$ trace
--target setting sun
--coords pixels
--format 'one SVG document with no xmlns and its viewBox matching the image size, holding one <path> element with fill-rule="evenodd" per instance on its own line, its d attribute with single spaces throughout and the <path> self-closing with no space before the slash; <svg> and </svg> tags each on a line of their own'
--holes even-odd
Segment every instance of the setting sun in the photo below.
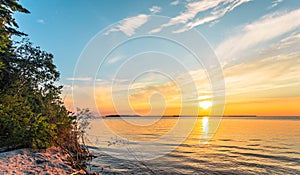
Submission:
<svg viewBox="0 0 300 175">
<path fill-rule="evenodd" d="M 210 101 L 202 101 L 200 102 L 199 103 L 199 107 L 204 108 L 202 109 L 207 109 L 212 106 L 212 102 Z"/>
</svg>

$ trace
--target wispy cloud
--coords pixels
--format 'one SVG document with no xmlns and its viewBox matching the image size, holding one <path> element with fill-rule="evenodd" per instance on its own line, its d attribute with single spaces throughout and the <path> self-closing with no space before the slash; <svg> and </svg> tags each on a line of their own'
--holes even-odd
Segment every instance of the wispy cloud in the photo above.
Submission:
<svg viewBox="0 0 300 175">
<path fill-rule="evenodd" d="M 169 4 L 173 6 L 174 6 L 178 5 L 180 1 L 178 0 L 174 0 L 176 1 L 173 1 Z"/>
<path fill-rule="evenodd" d="M 223 0 L 212 0 L 214 1 L 208 0 L 203 0 L 205 1 L 200 1 L 188 3 L 186 6 L 186 11 L 183 12 L 179 15 L 171 19 L 170 19 L 169 23 L 168 23 L 164 25 L 165 27 L 173 25 L 180 23 L 185 23 L 192 19 L 194 19 L 198 13 L 208 10 L 215 7 L 219 5 Z"/>
<path fill-rule="evenodd" d="M 160 12 L 161 12 L 161 10 L 162 8 L 158 6 L 151 6 L 153 7 L 149 8 L 149 10 L 152 14 L 156 14 Z"/>
<path fill-rule="evenodd" d="M 92 77 L 70 77 L 65 80 L 74 81 L 91 81 L 92 79 Z"/>
<path fill-rule="evenodd" d="M 267 8 L 270 9 L 271 9 L 277 6 L 278 6 L 279 3 L 283 2 L 283 0 L 275 0 L 271 3 L 273 4 Z"/>
<path fill-rule="evenodd" d="M 184 27 L 174 32 L 183 32 L 200 25 L 214 21 L 222 17 L 227 13 L 244 3 L 251 1 L 252 0 L 201 0 L 203 1 L 189 2 L 185 5 L 186 10 L 178 15 L 170 19 L 168 23 L 164 24 L 159 29 L 155 29 L 151 32 L 159 32 L 162 28 L 171 26 L 179 24 L 184 24 Z M 203 12 L 209 12 L 209 14 L 204 16 L 199 17 L 199 14 Z"/>
<path fill-rule="evenodd" d="M 274 56 L 279 55 L 292 53 L 297 52 L 299 51 L 300 41 L 300 33 L 294 33 L 289 36 L 285 38 L 284 38 L 277 43 L 274 44 L 268 47 L 261 50 L 259 54 L 262 56 L 266 57 L 267 56 Z"/>
<path fill-rule="evenodd" d="M 133 17 L 125 18 L 120 24 L 115 27 L 110 29 L 110 30 L 103 34 L 106 35 L 107 35 L 112 32 L 117 32 L 121 31 L 122 32 L 128 36 L 130 36 L 134 35 L 136 30 L 148 21 L 149 16 L 144 14 L 140 14 L 138 15 Z"/>
<path fill-rule="evenodd" d="M 222 61 L 233 60 L 239 58 L 243 52 L 254 47 L 255 46 L 288 33 L 300 27 L 300 9 L 292 11 L 281 13 L 274 13 L 270 15 L 265 16 L 262 18 L 250 24 L 243 26 L 241 32 L 238 33 L 232 36 L 223 42 L 217 47 L 216 52 L 218 56 Z"/>
<path fill-rule="evenodd" d="M 252 0 L 200 0 L 196 1 L 186 2 L 185 10 L 178 15 L 172 18 L 166 23 L 162 25 L 158 28 L 153 29 L 150 33 L 155 33 L 161 31 L 163 28 L 179 24 L 183 24 L 183 27 L 174 33 L 183 32 L 189 30 L 200 25 L 217 21 L 229 12 L 233 10 L 242 4 Z M 132 17 L 127 18 L 122 21 L 119 25 L 111 29 L 104 34 L 107 35 L 112 32 L 118 32 L 120 31 L 124 33 L 128 36 L 134 35 L 136 30 L 148 21 L 149 16 L 145 14 L 139 14 L 139 15 Z M 152 6 L 149 10 L 151 14 L 155 14 L 161 12 L 162 7 L 156 6 Z M 172 5 L 178 5 L 180 0 L 176 0 L 170 3 Z"/>
<path fill-rule="evenodd" d="M 112 64 L 122 59 L 123 58 L 125 57 L 122 55 L 117 55 L 113 57 L 107 61 L 108 64 Z"/>
<path fill-rule="evenodd" d="M 44 24 L 45 24 L 45 21 L 43 19 L 39 19 L 38 18 L 37 23 Z"/>
<path fill-rule="evenodd" d="M 294 53 L 272 56 L 235 65 L 225 69 L 224 70 L 227 91 L 226 94 L 230 96 L 240 94 L 239 98 L 255 98 L 262 97 L 266 98 L 281 97 L 295 97 L 300 95 L 298 90 L 300 87 L 299 76 L 300 72 L 299 68 L 300 62 L 299 58 L 300 52 L 294 52 Z"/>
</svg>

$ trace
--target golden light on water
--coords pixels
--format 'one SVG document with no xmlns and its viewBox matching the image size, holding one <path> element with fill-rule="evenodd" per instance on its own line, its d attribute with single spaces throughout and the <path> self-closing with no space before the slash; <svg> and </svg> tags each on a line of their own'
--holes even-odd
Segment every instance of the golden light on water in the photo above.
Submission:
<svg viewBox="0 0 300 175">
<path fill-rule="evenodd" d="M 209 121 L 208 117 L 203 117 L 202 120 L 202 125 L 203 131 L 202 131 L 204 134 L 208 134 L 209 128 Z"/>
<path fill-rule="evenodd" d="M 200 138 L 200 142 L 201 146 L 203 144 L 208 144 L 208 139 L 210 138 L 209 135 L 209 118 L 207 117 L 203 117 L 202 120 L 202 135 L 201 137 L 203 138 Z"/>
</svg>

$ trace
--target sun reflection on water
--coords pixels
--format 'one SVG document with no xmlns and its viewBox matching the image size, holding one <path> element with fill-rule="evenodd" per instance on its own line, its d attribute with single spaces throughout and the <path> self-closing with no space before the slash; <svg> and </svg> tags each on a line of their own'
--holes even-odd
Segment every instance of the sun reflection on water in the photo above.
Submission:
<svg viewBox="0 0 300 175">
<path fill-rule="evenodd" d="M 209 121 L 208 117 L 203 117 L 202 120 L 202 125 L 203 129 L 201 130 L 203 130 L 203 134 L 208 134 L 209 128 Z"/>
<path fill-rule="evenodd" d="M 208 144 L 208 139 L 210 138 L 209 135 L 209 117 L 203 117 L 202 120 L 202 135 L 200 139 L 200 144 Z"/>
</svg>

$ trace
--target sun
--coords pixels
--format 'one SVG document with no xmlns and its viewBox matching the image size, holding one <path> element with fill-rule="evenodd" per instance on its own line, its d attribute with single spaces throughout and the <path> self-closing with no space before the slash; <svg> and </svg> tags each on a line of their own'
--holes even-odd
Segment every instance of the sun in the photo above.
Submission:
<svg viewBox="0 0 300 175">
<path fill-rule="evenodd" d="M 212 106 L 212 102 L 210 101 L 202 101 L 200 102 L 199 103 L 199 107 L 204 108 L 202 109 L 207 109 Z"/>
</svg>

